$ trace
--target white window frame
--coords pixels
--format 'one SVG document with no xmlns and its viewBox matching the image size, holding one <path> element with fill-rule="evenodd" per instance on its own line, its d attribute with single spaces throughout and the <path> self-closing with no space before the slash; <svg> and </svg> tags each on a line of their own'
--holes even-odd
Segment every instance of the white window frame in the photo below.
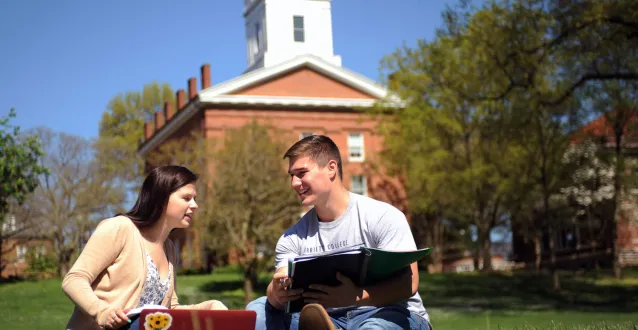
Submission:
<svg viewBox="0 0 638 330">
<path fill-rule="evenodd" d="M 14 215 L 10 214 L 5 216 L 4 222 L 2 224 L 2 228 L 4 233 L 6 234 L 7 232 L 10 233 L 15 231 L 16 229 L 16 219 Z"/>
<path fill-rule="evenodd" d="M 349 161 L 356 162 L 360 162 L 364 161 L 365 157 L 365 145 L 364 134 L 360 132 L 352 132 L 348 134 L 348 157 Z M 356 149 L 360 148 L 360 150 Z M 352 155 L 355 154 L 355 156 Z"/>
<path fill-rule="evenodd" d="M 364 175 L 352 175 L 350 179 L 350 191 L 354 193 L 359 194 L 364 196 L 368 196 L 367 177 Z M 356 191 L 353 190 L 354 186 L 355 178 L 362 178 L 361 182 L 362 186 L 362 191 L 363 193 Z"/>
</svg>

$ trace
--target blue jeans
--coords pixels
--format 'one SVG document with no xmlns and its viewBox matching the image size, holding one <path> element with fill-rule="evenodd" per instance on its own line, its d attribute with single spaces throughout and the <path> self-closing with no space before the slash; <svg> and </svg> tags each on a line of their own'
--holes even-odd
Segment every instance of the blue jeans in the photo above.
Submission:
<svg viewBox="0 0 638 330">
<path fill-rule="evenodd" d="M 401 330 L 409 329 L 414 330 L 432 330 L 429 322 L 424 318 L 409 311 L 405 308 L 397 306 L 388 306 L 379 308 L 373 307 L 362 309 L 356 309 L 340 312 L 328 313 L 336 329 L 353 330 L 376 329 L 392 330 L 396 329 Z M 298 330 L 299 318 L 299 313 L 288 314 L 275 308 L 267 301 L 267 297 L 261 297 L 247 304 L 246 310 L 251 310 L 257 312 L 256 330 Z"/>
</svg>

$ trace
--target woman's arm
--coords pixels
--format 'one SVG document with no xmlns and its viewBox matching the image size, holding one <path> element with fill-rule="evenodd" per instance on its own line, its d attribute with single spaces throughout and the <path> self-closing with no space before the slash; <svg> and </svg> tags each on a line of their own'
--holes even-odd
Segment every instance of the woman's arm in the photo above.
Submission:
<svg viewBox="0 0 638 330">
<path fill-rule="evenodd" d="M 70 270 L 65 276 L 62 284 L 62 288 L 65 293 L 73 302 L 78 307 L 93 318 L 100 325 L 104 324 L 103 320 L 105 312 L 108 310 L 109 306 L 105 301 L 99 299 L 94 292 L 91 286 L 94 281 L 108 266 L 112 264 L 122 250 L 127 236 L 125 233 L 120 233 L 122 226 L 122 220 L 114 218 L 104 220 L 100 222 L 81 253 L 79 257 Z"/>
</svg>

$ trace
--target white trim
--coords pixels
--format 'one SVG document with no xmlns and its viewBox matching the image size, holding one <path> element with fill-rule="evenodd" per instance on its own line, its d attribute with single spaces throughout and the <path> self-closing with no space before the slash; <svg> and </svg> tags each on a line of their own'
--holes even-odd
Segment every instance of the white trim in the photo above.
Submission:
<svg viewBox="0 0 638 330">
<path fill-rule="evenodd" d="M 244 95 L 221 95 L 213 97 L 204 97 L 200 98 L 200 102 L 204 103 L 219 104 L 235 104 L 258 105 L 281 105 L 288 106 L 292 105 L 299 106 L 313 106 L 336 107 L 370 107 L 374 105 L 377 100 L 373 99 L 358 99 L 344 98 L 296 97 L 274 96 L 262 96 L 252 95 L 248 96 Z"/>
<path fill-rule="evenodd" d="M 340 81 L 354 88 L 369 94 L 374 97 L 381 99 L 387 95 L 387 90 L 383 87 L 370 79 L 338 66 L 332 64 L 313 55 L 302 55 L 271 67 L 267 67 L 249 72 L 231 80 L 203 90 L 199 93 L 201 100 L 210 99 L 216 96 L 224 94 L 229 94 L 268 79 L 305 65 L 336 80 Z"/>
<path fill-rule="evenodd" d="M 160 129 L 160 131 L 153 135 L 150 140 L 146 141 L 145 143 L 140 149 L 138 153 L 143 157 L 158 144 L 162 142 L 171 135 L 190 119 L 192 118 L 199 108 L 199 101 L 195 100 L 188 105 L 184 110 L 180 111 L 167 123 Z"/>
</svg>

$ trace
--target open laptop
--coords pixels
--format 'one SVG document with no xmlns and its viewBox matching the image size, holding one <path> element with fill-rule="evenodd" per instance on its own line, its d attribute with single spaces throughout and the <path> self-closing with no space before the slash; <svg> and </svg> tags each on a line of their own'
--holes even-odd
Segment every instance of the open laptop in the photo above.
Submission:
<svg viewBox="0 0 638 330">
<path fill-rule="evenodd" d="M 255 330 L 256 314 L 254 311 L 237 310 L 225 310 L 221 311 L 217 310 L 178 310 L 156 309 L 145 309 L 140 313 L 139 326 L 139 330 L 239 330 Z"/>
</svg>

